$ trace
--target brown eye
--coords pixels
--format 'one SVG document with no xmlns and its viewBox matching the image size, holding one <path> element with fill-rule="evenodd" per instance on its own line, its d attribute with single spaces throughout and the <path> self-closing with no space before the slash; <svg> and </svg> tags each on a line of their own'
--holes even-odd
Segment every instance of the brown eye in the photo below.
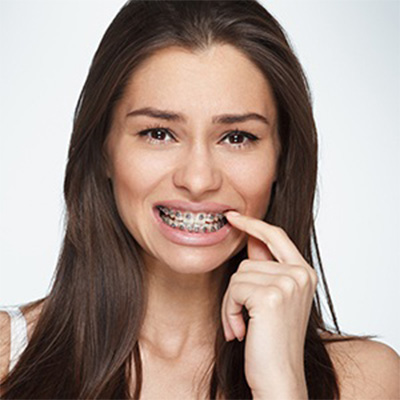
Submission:
<svg viewBox="0 0 400 400">
<path fill-rule="evenodd" d="M 225 136 L 224 140 L 227 140 L 229 145 L 235 149 L 239 149 L 250 146 L 260 140 L 259 139 L 258 137 L 254 135 L 244 131 L 242 131 L 236 130 L 232 132 Z"/>
<path fill-rule="evenodd" d="M 229 136 L 229 142 L 232 144 L 238 144 L 243 143 L 243 142 L 245 138 L 243 134 L 237 133 L 235 133 Z"/>
<path fill-rule="evenodd" d="M 150 128 L 137 133 L 140 137 L 144 137 L 149 143 L 154 144 L 167 144 L 173 140 L 174 139 L 172 135 L 167 128 Z"/>
<path fill-rule="evenodd" d="M 149 131 L 150 135 L 151 138 L 157 140 L 164 140 L 167 134 L 164 130 L 160 129 L 153 129 Z"/>
</svg>

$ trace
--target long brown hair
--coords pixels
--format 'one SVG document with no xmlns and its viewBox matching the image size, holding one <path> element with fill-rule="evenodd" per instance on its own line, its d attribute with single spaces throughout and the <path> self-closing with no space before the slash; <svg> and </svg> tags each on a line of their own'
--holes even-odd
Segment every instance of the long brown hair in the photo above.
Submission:
<svg viewBox="0 0 400 400">
<path fill-rule="evenodd" d="M 2 397 L 6 399 L 25 398 L 50 399 L 122 399 L 141 396 L 142 370 L 138 339 L 146 307 L 146 279 L 137 243 L 122 222 L 116 208 L 111 185 L 105 170 L 104 143 L 109 130 L 113 111 L 136 67 L 158 50 L 170 46 L 180 46 L 194 51 L 207 49 L 214 44 L 231 44 L 249 57 L 262 71 L 272 87 L 278 110 L 278 131 L 282 148 L 278 168 L 278 176 L 265 220 L 284 228 L 310 265 L 319 270 L 323 292 L 327 300 L 336 332 L 340 333 L 323 271 L 316 238 L 313 210 L 317 175 L 317 135 L 306 78 L 282 28 L 272 15 L 255 0 L 204 1 L 132 0 L 125 4 L 107 30 L 95 55 L 76 108 L 65 179 L 66 223 L 65 235 L 52 288 L 46 300 L 32 337 L 15 368 L 1 384 Z M 310 399 L 339 399 L 339 388 L 334 368 L 320 332 L 329 330 L 322 317 L 320 296 L 317 292 L 313 303 L 306 337 L 304 366 Z M 215 343 L 215 355 L 207 375 L 210 399 L 221 393 L 227 399 L 251 399 L 252 395 L 244 374 L 244 342 L 225 342 L 220 324 Z M 219 297 L 221 301 L 232 273 L 247 255 L 244 249 L 228 262 L 228 272 L 220 288 Z M 135 393 L 129 393 L 130 378 L 134 366 L 135 370 Z"/>
</svg>

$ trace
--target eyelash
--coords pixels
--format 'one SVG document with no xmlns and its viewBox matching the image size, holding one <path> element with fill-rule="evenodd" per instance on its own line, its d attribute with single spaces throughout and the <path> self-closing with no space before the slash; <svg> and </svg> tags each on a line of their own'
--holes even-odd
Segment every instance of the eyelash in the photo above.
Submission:
<svg viewBox="0 0 400 400">
<path fill-rule="evenodd" d="M 260 139 L 260 138 L 248 132 L 243 131 L 236 129 L 224 136 L 223 140 L 236 135 L 240 135 L 246 138 L 247 140 L 246 142 L 237 144 L 232 147 L 237 150 L 251 146 L 255 145 Z M 172 138 L 175 137 L 170 133 L 169 129 L 162 126 L 149 126 L 144 130 L 137 133 L 138 137 L 146 137 L 146 141 L 152 144 L 159 145 L 163 145 L 167 144 L 164 141 L 155 139 L 147 135 L 150 133 L 159 130 L 167 134 Z"/>
</svg>

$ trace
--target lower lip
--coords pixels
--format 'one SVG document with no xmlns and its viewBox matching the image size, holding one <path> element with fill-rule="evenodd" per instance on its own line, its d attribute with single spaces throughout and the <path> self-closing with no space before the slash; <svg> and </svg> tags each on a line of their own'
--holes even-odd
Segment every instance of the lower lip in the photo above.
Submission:
<svg viewBox="0 0 400 400">
<path fill-rule="evenodd" d="M 153 208 L 153 212 L 159 227 L 164 236 L 172 242 L 179 244 L 195 246 L 210 246 L 218 243 L 223 241 L 228 235 L 231 230 L 231 225 L 227 222 L 222 228 L 215 232 L 205 233 L 192 233 L 187 231 L 174 228 L 171 227 L 162 221 L 158 208 Z"/>
</svg>

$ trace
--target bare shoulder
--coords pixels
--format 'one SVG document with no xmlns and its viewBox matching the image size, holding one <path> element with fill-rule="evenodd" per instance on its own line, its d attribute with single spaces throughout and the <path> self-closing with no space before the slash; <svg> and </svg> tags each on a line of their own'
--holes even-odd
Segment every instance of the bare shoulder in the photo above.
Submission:
<svg viewBox="0 0 400 400">
<path fill-rule="evenodd" d="M 373 340 L 366 340 L 356 339 L 358 340 L 333 342 L 326 345 L 328 351 L 335 366 L 338 376 L 342 400 L 353 399 L 400 399 L 400 358 L 396 351 L 389 346 L 381 342 Z"/>
<path fill-rule="evenodd" d="M 0 382 L 7 374 L 9 369 L 10 355 L 10 338 L 11 334 L 10 325 L 10 317 L 6 311 L 0 311 Z M 20 308 L 27 322 L 28 339 L 29 341 L 34 330 L 44 304 L 45 300 L 43 299 L 38 301 L 32 302 Z"/>
<path fill-rule="evenodd" d="M 0 311 L 0 381 L 5 377 L 7 373 L 9 368 L 10 350 L 10 320 L 7 312 L 4 311 Z"/>
</svg>

